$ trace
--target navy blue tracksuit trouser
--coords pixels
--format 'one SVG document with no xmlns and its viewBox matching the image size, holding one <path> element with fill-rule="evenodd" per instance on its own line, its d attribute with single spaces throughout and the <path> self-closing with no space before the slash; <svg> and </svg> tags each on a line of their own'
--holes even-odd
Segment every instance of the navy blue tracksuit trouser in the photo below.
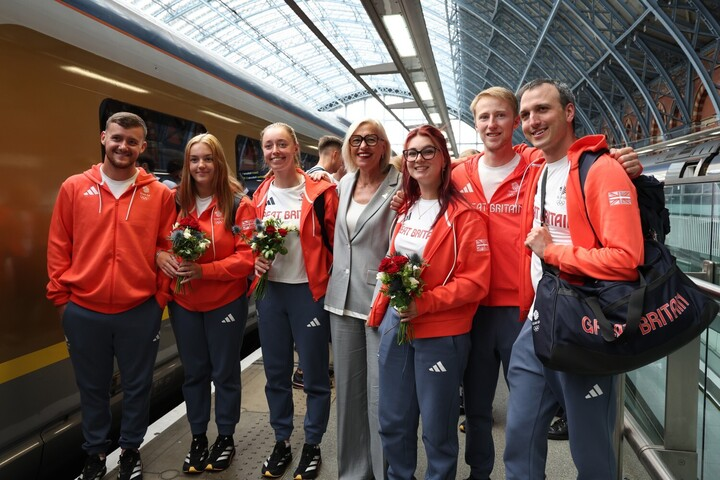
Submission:
<svg viewBox="0 0 720 480">
<path fill-rule="evenodd" d="M 327 427 L 330 410 L 329 347 L 330 334 L 329 315 L 324 309 L 324 297 L 314 302 L 308 283 L 290 284 L 268 281 L 264 298 L 257 301 L 258 323 L 265 372 L 267 381 L 265 391 L 270 411 L 270 422 L 275 434 L 276 441 L 289 439 L 293 430 L 293 404 L 291 379 L 294 366 L 294 345 L 297 350 L 302 367 L 307 410 L 304 423 L 305 443 L 320 444 Z"/>
<path fill-rule="evenodd" d="M 115 314 L 104 314 L 84 308 L 72 302 L 68 303 L 63 316 L 63 327 L 80 394 L 83 432 L 85 440 L 82 448 L 90 455 L 106 452 L 110 444 L 109 433 L 111 427 L 110 392 L 114 366 L 113 359 L 117 359 L 123 393 L 121 427 L 119 445 L 123 448 L 138 449 L 142 443 L 149 423 L 150 394 L 155 361 L 159 345 L 159 335 L 162 310 L 153 296 L 140 305 L 127 311 Z"/>
<path fill-rule="evenodd" d="M 473 319 L 471 334 L 471 347 L 464 377 L 463 386 L 466 426 L 465 462 L 471 467 L 471 479 L 484 480 L 489 478 L 494 467 L 495 453 L 492 431 L 493 423 L 493 403 L 501 365 L 506 383 L 512 348 L 523 324 L 519 319 L 519 307 L 499 307 L 479 306 Z"/>
<path fill-rule="evenodd" d="M 240 419 L 241 401 L 241 377 L 240 356 L 248 310 L 247 296 L 243 296 L 221 307 L 205 312 L 189 311 L 173 301 L 169 305 L 173 329 L 184 370 L 183 394 L 187 408 L 187 416 L 193 435 L 206 433 L 211 411 L 211 381 L 215 386 L 215 420 L 219 435 L 232 436 Z"/>
<path fill-rule="evenodd" d="M 417 433 L 420 417 L 422 421 L 422 436 L 427 458 L 426 480 L 454 480 L 456 476 L 458 450 L 457 424 L 459 415 L 458 391 L 466 365 L 470 343 L 470 334 L 430 338 L 415 339 L 409 344 L 398 345 L 396 340 L 399 321 L 395 308 L 389 308 L 380 326 L 381 337 L 379 351 L 379 413 L 380 435 L 386 460 L 388 464 L 387 480 L 410 480 L 414 478 L 417 460 Z"/>
<path fill-rule="evenodd" d="M 548 428 L 559 406 L 563 406 L 567 415 L 571 455 L 578 471 L 578 480 L 606 480 L 617 478 L 617 465 L 613 442 L 614 429 L 617 410 L 617 376 L 580 375 L 555 371 L 544 367 L 535 354 L 530 321 L 526 321 L 513 347 L 508 375 L 509 385 L 509 395 L 504 459 L 507 480 L 544 480 L 547 451 L 547 436 Z"/>
</svg>

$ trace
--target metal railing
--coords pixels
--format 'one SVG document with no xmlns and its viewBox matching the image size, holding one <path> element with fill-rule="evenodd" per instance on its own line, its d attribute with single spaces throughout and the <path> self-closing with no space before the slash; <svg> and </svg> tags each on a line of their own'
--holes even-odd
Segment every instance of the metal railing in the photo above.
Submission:
<svg viewBox="0 0 720 480">
<path fill-rule="evenodd" d="M 653 442 L 643 429 L 640 422 L 625 408 L 623 435 L 651 477 L 658 480 L 697 480 L 698 476 L 697 430 L 698 424 L 698 377 L 688 372 L 696 372 L 700 361 L 700 339 L 699 337 L 667 357 L 664 430 L 662 444 Z M 716 300 L 720 299 L 720 286 L 702 280 L 692 279 L 698 286 Z M 621 441 L 618 450 L 622 446 Z M 624 385 L 624 375 L 622 379 Z"/>
</svg>

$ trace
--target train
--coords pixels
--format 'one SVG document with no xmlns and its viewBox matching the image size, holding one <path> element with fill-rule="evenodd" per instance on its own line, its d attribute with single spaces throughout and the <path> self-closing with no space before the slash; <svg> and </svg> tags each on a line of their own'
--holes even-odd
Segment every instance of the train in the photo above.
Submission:
<svg viewBox="0 0 720 480">
<path fill-rule="evenodd" d="M 221 140 L 229 160 L 248 183 L 257 182 L 263 174 L 259 132 L 270 123 L 282 121 L 296 128 L 305 162 L 317 161 L 317 139 L 328 134 L 343 136 L 349 122 L 332 114 L 316 112 L 157 24 L 116 3 L 87 0 L 5 0 L 0 3 L 0 53 L 3 126 L 0 135 L 0 224 L 3 228 L 0 237 L 0 300 L 3 310 L 0 320 L 0 479 L 74 478 L 82 464 L 79 398 L 57 310 L 44 296 L 47 282 L 46 254 L 48 226 L 59 187 L 67 177 L 103 160 L 99 136 L 109 115 L 122 110 L 138 113 L 149 125 L 147 156 L 152 161 L 159 177 L 172 159 L 182 159 L 185 142 L 198 133 L 211 132 Z M 164 320 L 153 388 L 153 406 L 180 394 L 182 371 L 169 322 Z M 111 391 L 115 421 L 119 419 L 119 400 L 122 394 L 116 376 Z"/>
</svg>

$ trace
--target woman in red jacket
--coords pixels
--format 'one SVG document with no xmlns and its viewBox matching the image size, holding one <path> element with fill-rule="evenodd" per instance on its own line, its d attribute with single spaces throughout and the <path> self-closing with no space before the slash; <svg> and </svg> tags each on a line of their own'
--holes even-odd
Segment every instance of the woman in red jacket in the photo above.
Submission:
<svg viewBox="0 0 720 480">
<path fill-rule="evenodd" d="M 490 277 L 490 256 L 485 223 L 477 212 L 463 200 L 451 181 L 451 160 L 443 135 L 437 128 L 425 125 L 408 133 L 403 154 L 403 188 L 405 201 L 390 244 L 390 252 L 409 255 L 418 254 L 428 263 L 420 275 L 425 284 L 423 293 L 411 302 L 408 308 L 400 312 L 388 307 L 389 299 L 380 293 L 376 298 L 368 322 L 371 327 L 380 324 L 381 339 L 379 353 L 380 389 L 379 411 L 380 433 L 387 462 L 389 480 L 411 480 L 415 472 L 418 421 L 422 418 L 423 436 L 428 462 L 426 478 L 441 479 L 455 479 L 458 451 L 457 424 L 459 409 L 457 397 L 470 346 L 469 334 L 474 313 L 481 299 L 487 294 Z M 410 322 L 415 339 L 399 346 L 396 339 L 400 322 Z"/>
<path fill-rule="evenodd" d="M 253 272 L 253 255 L 239 228 L 244 227 L 250 235 L 255 216 L 253 207 L 237 180 L 230 175 L 224 152 L 217 138 L 208 133 L 193 137 L 186 146 L 182 177 L 176 197 L 179 206 L 178 219 L 190 217 L 196 220 L 210 243 L 201 257 L 193 262 L 180 260 L 168 252 L 160 252 L 157 256 L 158 266 L 172 278 L 181 278 L 183 288 L 174 294 L 174 301 L 169 304 L 172 324 L 185 373 L 183 393 L 187 407 L 187 415 L 193 437 L 190 450 L 183 463 L 183 473 L 224 470 L 228 467 L 235 453 L 233 434 L 240 417 L 241 395 L 240 370 L 240 353 L 248 311 L 247 296 L 247 277 Z M 218 433 L 217 440 L 208 451 L 206 432 L 211 410 L 211 382 L 215 383 L 215 417 Z"/>
<path fill-rule="evenodd" d="M 305 441 L 300 462 L 293 475 L 294 480 L 317 478 L 321 462 L 320 444 L 327 427 L 330 405 L 329 352 L 328 345 L 330 331 L 328 313 L 324 309 L 324 299 L 332 263 L 332 245 L 338 201 L 335 185 L 325 181 L 315 181 L 299 168 L 300 147 L 293 129 L 284 123 L 275 123 L 263 129 L 261 142 L 265 161 L 271 171 L 255 192 L 253 199 L 258 219 L 273 217 L 298 229 L 298 234 L 290 232 L 285 241 L 287 255 L 277 255 L 273 262 L 259 255 L 254 262 L 257 277 L 268 273 L 264 297 L 257 300 L 258 324 L 267 381 L 265 390 L 270 412 L 270 422 L 274 431 L 276 443 L 273 451 L 261 467 L 261 475 L 274 478 L 282 476 L 292 459 L 289 440 L 293 429 L 293 405 L 291 381 L 294 363 L 293 343 L 297 349 L 303 369 L 307 411 L 304 423 Z"/>
</svg>

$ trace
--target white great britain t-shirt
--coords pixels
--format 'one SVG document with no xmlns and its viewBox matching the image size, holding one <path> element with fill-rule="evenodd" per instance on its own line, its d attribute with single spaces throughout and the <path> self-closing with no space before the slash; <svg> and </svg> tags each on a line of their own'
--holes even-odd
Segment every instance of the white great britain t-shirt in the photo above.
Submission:
<svg viewBox="0 0 720 480">
<path fill-rule="evenodd" d="M 519 163 L 520 157 L 517 153 L 511 161 L 504 165 L 497 167 L 493 167 L 485 164 L 484 160 L 485 156 L 481 157 L 478 163 L 478 170 L 479 176 L 486 199 L 489 203 L 497 189 L 504 180 L 512 173 Z"/>
<path fill-rule="evenodd" d="M 562 245 L 572 245 L 568 226 L 566 196 L 566 186 L 570 168 L 570 161 L 565 157 L 557 161 L 546 165 L 541 175 L 534 201 L 533 228 L 541 225 L 540 216 L 541 188 L 543 175 L 547 172 L 547 179 L 545 205 L 546 215 L 545 225 L 547 226 L 554 243 Z M 533 253 L 531 265 L 532 284 L 535 291 L 542 276 L 542 267 L 540 258 Z"/>
<path fill-rule="evenodd" d="M 272 216 L 278 218 L 285 224 L 299 228 L 302 202 L 302 197 L 305 193 L 305 181 L 304 176 L 299 186 L 288 188 L 276 188 L 274 181 L 270 185 L 266 200 L 264 219 Z M 268 280 L 283 283 L 296 284 L 308 282 L 299 236 L 297 232 L 292 232 L 287 235 L 284 244 L 288 251 L 286 255 L 277 254 L 268 273 Z"/>
<path fill-rule="evenodd" d="M 425 200 L 420 197 L 413 205 L 408 212 L 395 239 L 395 248 L 398 253 L 410 255 L 415 252 L 422 257 L 424 249 L 431 234 L 435 219 L 440 211 L 439 200 Z"/>
</svg>

